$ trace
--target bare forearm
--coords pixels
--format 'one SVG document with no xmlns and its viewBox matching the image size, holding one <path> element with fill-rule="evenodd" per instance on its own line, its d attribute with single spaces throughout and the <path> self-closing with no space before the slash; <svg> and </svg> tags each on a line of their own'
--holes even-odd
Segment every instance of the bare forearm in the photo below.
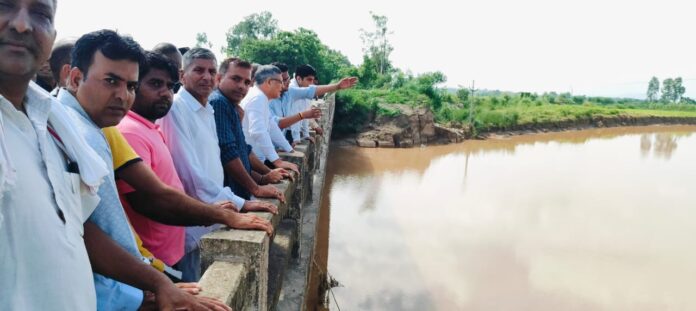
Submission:
<svg viewBox="0 0 696 311">
<path fill-rule="evenodd" d="M 227 173 L 232 176 L 235 182 L 241 185 L 248 191 L 251 193 L 255 193 L 258 189 L 258 185 L 256 181 L 249 174 L 239 158 L 234 159 L 225 164 L 224 168 Z"/>
<path fill-rule="evenodd" d="M 272 170 L 264 164 L 259 158 L 252 153 L 249 156 L 250 163 L 253 171 L 257 172 L 262 175 L 269 173 Z"/>
<path fill-rule="evenodd" d="M 261 185 L 263 180 L 263 176 L 260 174 L 254 171 L 251 172 L 251 177 L 255 180 L 257 184 Z"/>
<path fill-rule="evenodd" d="M 96 225 L 87 221 L 84 225 L 84 241 L 93 271 L 113 279 L 140 289 L 155 292 L 160 286 L 171 282 L 166 276 L 129 253 L 115 242 Z"/>
<path fill-rule="evenodd" d="M 145 193 L 141 191 L 131 192 L 125 196 L 133 209 L 149 218 L 162 223 L 170 225 L 183 226 L 206 226 L 221 222 L 222 217 L 217 206 L 204 203 L 188 196 L 184 193 L 171 188 L 170 191 L 165 191 L 153 194 Z"/>
<path fill-rule="evenodd" d="M 194 225 L 210 225 L 221 221 L 220 209 L 212 205 L 207 204 L 188 196 L 184 193 L 163 183 L 144 163 L 140 162 L 131 165 L 119 171 L 118 176 L 136 190 L 125 196 L 134 210 L 156 221 L 171 225 L 189 226 Z"/>
<path fill-rule="evenodd" d="M 279 128 L 284 129 L 304 119 L 303 118 L 300 113 L 289 116 L 288 116 L 279 120 L 278 124 Z"/>
</svg>

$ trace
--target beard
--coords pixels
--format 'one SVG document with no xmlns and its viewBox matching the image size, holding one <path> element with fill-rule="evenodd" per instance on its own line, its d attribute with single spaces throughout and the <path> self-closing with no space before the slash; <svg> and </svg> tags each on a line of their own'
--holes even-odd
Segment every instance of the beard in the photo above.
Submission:
<svg viewBox="0 0 696 311">
<path fill-rule="evenodd" d="M 166 116 L 170 109 L 172 104 L 172 102 L 168 100 L 159 100 L 152 103 L 150 111 L 151 118 L 156 120 Z"/>
</svg>

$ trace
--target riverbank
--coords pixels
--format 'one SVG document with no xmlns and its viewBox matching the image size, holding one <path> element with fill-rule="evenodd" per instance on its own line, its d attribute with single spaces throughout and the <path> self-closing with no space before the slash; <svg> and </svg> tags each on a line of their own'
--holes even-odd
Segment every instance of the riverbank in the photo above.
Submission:
<svg viewBox="0 0 696 311">
<path fill-rule="evenodd" d="M 377 116 L 374 122 L 366 127 L 365 131 L 354 136 L 336 140 L 337 145 L 352 145 L 368 148 L 407 148 L 417 146 L 457 143 L 469 139 L 486 139 L 491 137 L 508 136 L 538 133 L 573 131 L 597 128 L 656 125 L 696 125 L 696 112 L 690 111 L 639 109 L 621 109 L 605 107 L 584 107 L 580 106 L 555 109 L 534 109 L 516 114 L 515 124 L 504 125 L 486 124 L 475 130 L 469 127 L 448 126 L 435 123 L 431 112 L 424 108 L 406 110 L 406 113 L 393 116 Z M 579 108 L 585 111 L 578 112 Z"/>
</svg>

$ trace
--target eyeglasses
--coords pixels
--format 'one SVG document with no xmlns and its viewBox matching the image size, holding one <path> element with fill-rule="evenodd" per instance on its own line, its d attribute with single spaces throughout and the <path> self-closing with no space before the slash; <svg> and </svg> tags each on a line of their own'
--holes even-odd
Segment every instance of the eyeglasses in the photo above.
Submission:
<svg viewBox="0 0 696 311">
<path fill-rule="evenodd" d="M 282 84 L 283 83 L 282 80 L 275 78 L 269 78 L 268 81 L 275 81 Z"/>
</svg>

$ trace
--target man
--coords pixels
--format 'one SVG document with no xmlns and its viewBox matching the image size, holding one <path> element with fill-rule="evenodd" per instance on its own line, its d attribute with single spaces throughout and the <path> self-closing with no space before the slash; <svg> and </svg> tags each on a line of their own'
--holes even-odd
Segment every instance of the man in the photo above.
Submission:
<svg viewBox="0 0 696 311">
<path fill-rule="evenodd" d="M 56 86 L 56 82 L 54 79 L 48 62 L 45 62 L 40 69 L 36 75 L 35 81 L 37 85 L 38 85 L 48 92 L 50 92 Z"/>
<path fill-rule="evenodd" d="M 290 176 L 284 169 L 280 168 L 272 170 L 267 167 L 252 153 L 250 148 L 246 143 L 242 128 L 240 114 L 241 108 L 238 103 L 246 96 L 251 85 L 251 75 L 252 65 L 245 61 L 234 58 L 227 58 L 222 63 L 216 78 L 218 87 L 209 98 L 209 105 L 213 105 L 218 139 L 221 152 L 221 159 L 225 172 L 224 184 L 229 187 L 237 194 L 247 199 L 252 195 L 256 197 L 275 197 L 281 201 L 285 200 L 284 195 L 271 186 L 265 184 L 278 182 L 285 176 Z"/>
<path fill-rule="evenodd" d="M 323 129 L 316 124 L 313 119 L 303 119 L 303 120 L 290 126 L 290 135 L 294 143 L 297 143 L 300 139 L 305 139 L 309 140 L 313 143 L 315 143 L 314 138 L 309 135 L 310 124 L 311 122 L 311 128 L 319 135 L 323 135 Z M 315 84 L 317 72 L 311 65 L 306 64 L 297 67 L 295 71 L 295 77 L 292 81 L 289 88 L 307 88 Z M 311 99 L 305 98 L 299 98 L 290 104 L 290 107 L 295 111 L 305 111 L 311 107 Z"/>
<path fill-rule="evenodd" d="M 48 58 L 56 33 L 54 26 L 55 2 L 48 0 L 24 0 L 5 3 L 0 13 L 0 270 L 3 274 L 0 280 L 0 310 L 95 310 L 96 300 L 87 251 L 81 236 L 82 232 L 83 213 L 93 208 L 97 203 L 81 205 L 81 190 L 97 187 L 108 172 L 107 167 L 77 134 L 68 121 L 60 117 L 66 114 L 65 110 L 37 85 L 30 81 Z M 70 144 L 70 148 L 63 152 L 53 134 Z M 65 290 L 66 283 L 70 285 L 70 291 Z M 52 134 L 47 130 L 50 123 Z M 80 175 L 75 171 L 80 167 Z"/>
<path fill-rule="evenodd" d="M 162 54 L 172 61 L 176 68 L 179 73 L 182 67 L 182 55 L 176 47 L 176 46 L 170 43 L 163 42 L 158 44 L 153 48 L 153 52 L 161 53 Z"/>
<path fill-rule="evenodd" d="M 315 97 L 320 97 L 327 93 L 334 92 L 345 89 L 352 88 L 357 82 L 357 78 L 353 77 L 347 77 L 334 84 L 318 86 L 311 84 L 306 87 L 290 87 L 290 79 L 287 65 L 277 62 L 273 64 L 280 69 L 282 81 L 282 91 L 280 97 L 270 101 L 270 108 L 278 125 L 282 129 L 286 129 L 295 124 L 306 119 L 315 119 L 321 116 L 321 109 L 314 108 L 303 111 L 291 105 L 297 100 L 302 99 L 306 99 L 310 100 Z M 300 141 L 299 135 L 291 138 L 293 145 Z M 290 136 L 291 131 L 286 130 L 286 135 Z"/>
<path fill-rule="evenodd" d="M 143 62 L 142 48 L 130 38 L 121 36 L 112 31 L 103 30 L 84 35 L 76 42 L 71 55 L 73 67 L 70 72 L 68 80 L 68 91 L 59 91 L 58 100 L 68 108 L 69 113 L 79 132 L 107 164 L 112 162 L 111 151 L 100 128 L 116 125 L 121 120 L 132 104 L 135 90 L 137 86 L 139 64 Z M 118 197 L 112 170 L 98 190 L 100 200 L 85 225 L 85 243 L 90 254 L 90 260 L 95 271 L 94 279 L 97 296 L 97 310 L 133 310 L 171 299 L 181 300 L 186 304 L 202 309 L 201 303 L 212 306 L 221 304 L 204 298 L 195 299 L 177 288 L 168 278 L 143 262 L 130 227 Z M 140 288 L 154 292 L 154 296 L 147 295 L 148 300 Z M 109 277 L 113 277 L 125 283 L 119 282 Z"/>
<path fill-rule="evenodd" d="M 257 201 L 247 200 L 236 195 L 230 188 L 223 185 L 224 173 L 220 161 L 220 152 L 218 144 L 213 108 L 207 104 L 208 97 L 213 90 L 217 66 L 214 54 L 207 49 L 193 48 L 184 55 L 183 60 L 182 89 L 175 95 L 171 109 L 167 115 L 157 121 L 171 154 L 177 172 L 187 194 L 201 201 L 211 204 L 221 201 L 230 201 L 241 211 L 262 211 L 273 212 L 277 210 L 274 206 Z M 200 238 L 205 234 L 211 231 L 216 227 L 188 227 L 186 231 L 185 255 L 177 266 L 192 275 L 194 279 L 183 279 L 187 281 L 196 281 L 200 276 L 200 253 L 198 245 Z"/>
<path fill-rule="evenodd" d="M 70 64 L 71 62 L 70 55 L 72 48 L 74 45 L 74 40 L 68 39 L 64 39 L 57 42 L 53 47 L 49 61 L 50 69 L 57 86 L 51 92 L 52 95 L 56 96 L 59 89 L 66 86 L 67 78 L 71 68 Z"/>
<path fill-rule="evenodd" d="M 165 43 L 160 43 L 156 45 L 153 49 L 154 52 L 160 53 L 164 55 L 172 61 L 175 65 L 177 69 L 177 72 L 181 73 L 182 63 L 182 53 L 173 44 L 164 42 Z M 177 93 L 181 86 L 181 84 L 177 82 L 174 86 L 173 93 Z"/>
<path fill-rule="evenodd" d="M 119 179 L 123 182 L 129 184 L 131 191 L 138 191 L 139 196 L 146 195 L 149 204 L 135 206 L 139 214 L 146 214 L 160 221 L 163 214 L 173 214 L 186 220 L 181 225 L 188 225 L 195 224 L 189 220 L 202 218 L 204 223 L 224 223 L 233 228 L 265 230 L 271 235 L 272 229 L 269 222 L 250 215 L 240 215 L 226 211 L 222 212 L 218 209 L 212 209 L 208 206 L 162 183 L 152 172 L 151 168 L 145 165 L 120 132 L 114 127 L 107 127 L 102 130 L 111 150 L 113 169 Z M 155 255 L 161 255 L 159 251 L 154 254 L 147 247 L 153 246 L 152 239 L 146 239 L 145 247 L 136 231 L 135 236 L 141 255 L 148 259 L 151 265 L 160 271 L 167 273 L 170 278 L 180 280 L 182 277 L 181 272 L 172 269 L 170 260 L 163 261 Z M 57 68 L 62 72 L 70 72 L 71 57 L 69 53 L 74 45 L 74 40 L 65 40 L 54 47 L 50 61 L 52 67 Z M 62 82 L 52 93 L 57 96 L 67 81 L 67 73 L 63 78 L 58 80 Z M 62 53 L 67 50 L 67 57 Z M 161 220 L 166 222 L 171 220 Z M 181 286 L 181 282 L 176 285 Z M 228 205 L 219 205 L 223 207 Z"/>
<path fill-rule="evenodd" d="M 166 204 L 157 204 L 159 196 L 154 197 L 145 189 L 133 188 L 130 184 L 136 185 L 143 182 L 142 178 L 123 178 L 118 184 L 123 204 L 134 228 L 142 238 L 144 246 L 165 263 L 170 266 L 176 264 L 184 255 L 184 228 L 170 225 L 192 225 L 198 223 L 225 223 L 233 227 L 241 227 L 231 217 L 242 218 L 248 217 L 253 219 L 253 224 L 260 224 L 253 228 L 266 229 L 270 235 L 272 231 L 270 223 L 253 215 L 240 215 L 232 210 L 224 210 L 223 215 L 215 215 L 216 208 L 199 202 L 191 204 L 192 199 L 185 196 L 182 184 L 176 172 L 169 150 L 164 141 L 155 121 L 167 114 L 171 106 L 173 94 L 172 89 L 178 78 L 176 67 L 164 56 L 158 53 L 146 52 L 147 61 L 140 69 L 140 86 L 136 94 L 134 105 L 118 127 L 129 143 L 136 151 L 146 166 L 152 169 L 160 180 L 178 191 L 167 196 L 179 198 Z M 185 274 L 183 279 L 188 281 L 193 277 Z M 276 208 L 267 203 L 260 204 L 267 204 L 274 213 Z M 129 174 L 121 172 L 119 176 Z"/>
<path fill-rule="evenodd" d="M 94 262 L 93 270 L 108 275 L 120 276 L 138 286 L 156 293 L 160 309 L 171 309 L 180 307 L 201 310 L 207 309 L 163 279 L 160 274 L 127 255 L 124 251 L 93 225 L 87 223 L 84 228 L 84 242 L 82 222 L 94 209 L 99 198 L 91 195 L 93 189 L 99 188 L 103 177 L 109 173 L 106 165 L 78 134 L 64 107 L 30 81 L 48 57 L 55 36 L 54 21 L 56 2 L 48 0 L 21 0 L 4 3 L 0 14 L 0 271 L 4 271 L 0 284 L 0 310 L 94 310 L 97 306 L 88 258 Z M 146 278 L 134 282 L 134 275 L 140 275 Z M 103 262 L 99 260 L 100 255 L 109 255 Z"/>
<path fill-rule="evenodd" d="M 269 100 L 277 98 L 281 95 L 282 88 L 281 72 L 277 67 L 270 65 L 260 65 L 255 74 L 255 78 L 256 84 L 242 101 L 240 105 L 244 110 L 244 114 L 242 122 L 244 134 L 247 144 L 251 145 L 253 153 L 262 161 L 267 161 L 272 165 L 276 167 L 284 168 L 299 172 L 297 165 L 281 160 L 275 149 L 274 144 L 284 144 L 289 145 L 283 136 L 272 116 L 269 107 Z"/>
</svg>

